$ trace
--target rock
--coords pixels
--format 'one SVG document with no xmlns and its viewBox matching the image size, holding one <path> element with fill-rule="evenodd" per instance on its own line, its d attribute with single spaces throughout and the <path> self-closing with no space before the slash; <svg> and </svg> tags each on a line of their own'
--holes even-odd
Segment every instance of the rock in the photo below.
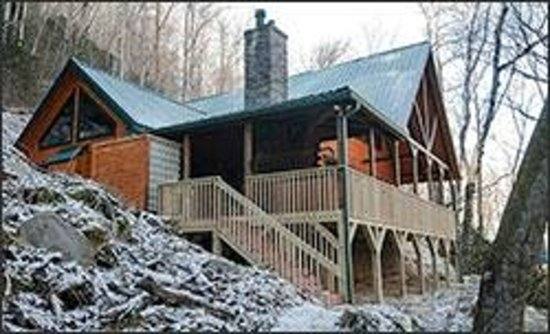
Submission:
<svg viewBox="0 0 550 334">
<path fill-rule="evenodd" d="M 98 266 L 105 268 L 114 268 L 118 263 L 116 256 L 113 251 L 112 249 L 113 245 L 109 244 L 103 244 L 105 245 L 101 246 L 94 256 L 95 261 Z"/>
<path fill-rule="evenodd" d="M 43 204 L 62 203 L 66 202 L 63 196 L 57 192 L 46 187 L 39 187 L 37 188 L 29 188 L 23 189 L 22 194 L 23 198 L 26 203 L 33 204 Z"/>
<path fill-rule="evenodd" d="M 93 249 L 84 235 L 69 224 L 64 222 L 60 217 L 53 213 L 48 212 L 39 213 L 21 225 L 19 232 L 22 238 L 32 246 L 62 252 L 64 260 L 73 260 L 85 264 L 89 263 L 93 255 Z"/>
<path fill-rule="evenodd" d="M 90 225 L 85 228 L 82 232 L 94 247 L 94 248 L 98 249 L 109 240 L 109 231 L 105 228 L 99 225 L 95 224 L 96 225 Z"/>
<path fill-rule="evenodd" d="M 413 320 L 410 316 L 392 308 L 388 308 L 383 305 L 377 307 L 361 309 L 345 309 L 338 322 L 338 325 L 343 328 L 354 332 L 385 331 L 402 331 L 407 332 L 417 330 L 419 326 L 416 319 Z"/>
</svg>

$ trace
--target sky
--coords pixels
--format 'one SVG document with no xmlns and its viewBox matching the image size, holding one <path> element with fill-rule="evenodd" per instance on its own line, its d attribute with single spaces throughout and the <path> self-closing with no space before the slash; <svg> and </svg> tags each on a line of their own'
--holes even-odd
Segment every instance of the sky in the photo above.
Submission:
<svg viewBox="0 0 550 334">
<path fill-rule="evenodd" d="M 425 21 L 417 3 L 335 2 L 320 3 L 302 2 L 263 2 L 259 3 L 239 2 L 237 3 L 221 3 L 233 11 L 235 16 L 246 21 L 248 29 L 254 25 L 254 10 L 262 8 L 266 10 L 266 20 L 273 19 L 278 27 L 288 35 L 289 72 L 292 74 L 302 70 L 300 55 L 305 54 L 317 43 L 333 39 L 350 39 L 353 58 L 363 56 L 373 52 L 414 43 L 425 39 L 424 28 Z M 368 45 L 365 30 L 374 34 L 378 40 L 375 47 Z M 380 38 L 383 34 L 389 38 Z"/>
</svg>

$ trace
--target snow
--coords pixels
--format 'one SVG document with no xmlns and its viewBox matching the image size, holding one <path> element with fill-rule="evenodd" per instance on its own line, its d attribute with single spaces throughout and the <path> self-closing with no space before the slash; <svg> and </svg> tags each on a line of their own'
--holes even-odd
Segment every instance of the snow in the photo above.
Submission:
<svg viewBox="0 0 550 334">
<path fill-rule="evenodd" d="M 128 208 L 117 198 L 92 181 L 59 173 L 48 173 L 34 166 L 12 145 L 28 117 L 3 112 L 3 155 L 5 172 L 13 176 L 4 181 L 2 195 L 4 202 L 2 225 L 8 243 L 4 250 L 6 274 L 10 286 L 5 295 L 3 306 L 3 325 L 5 330 L 143 330 L 152 331 L 175 330 L 250 330 L 267 329 L 272 326 L 283 309 L 301 304 L 304 300 L 293 285 L 264 270 L 241 266 L 213 255 L 179 237 L 158 217 L 149 213 Z M 91 265 L 85 266 L 72 261 L 64 261 L 61 253 L 27 245 L 18 233 L 22 224 L 39 212 L 53 211 L 82 233 L 92 231 L 105 236 L 97 246 L 96 261 Z M 169 302 L 144 290 L 141 284 L 147 279 L 169 294 L 180 296 L 182 300 Z M 217 312 L 195 305 L 193 300 L 212 307 Z"/>
<path fill-rule="evenodd" d="M 12 145 L 29 116 L 3 113 L 3 160 L 5 171 L 13 176 L 4 181 L 2 193 L 3 205 L 2 227 L 5 239 L 3 245 L 5 287 L 2 307 L 3 315 L 3 330 L 12 331 L 40 330 L 65 331 L 81 330 L 180 331 L 222 330 L 235 331 L 271 330 L 278 331 L 470 331 L 472 327 L 472 310 L 478 293 L 479 279 L 475 277 L 425 296 L 410 296 L 405 299 L 387 299 L 384 304 L 347 305 L 326 307 L 314 299 L 304 297 L 288 282 L 267 271 L 239 265 L 213 255 L 177 236 L 169 225 L 153 214 L 125 207 L 120 200 L 96 183 L 76 176 L 45 172 L 34 166 Z M 86 234 L 91 231 L 103 236 L 98 241 L 94 263 L 86 265 L 64 260 L 60 252 L 31 247 L 20 238 L 19 227 L 38 212 L 53 211 L 74 227 Z M 547 331 L 547 313 L 528 306 L 526 313 L 527 330 Z M 151 284 L 173 298 L 163 298 L 147 289 L 144 281 Z"/>
<path fill-rule="evenodd" d="M 270 330 L 277 332 L 281 331 L 284 332 L 291 331 L 308 332 L 306 331 L 332 332 L 341 330 L 337 324 L 341 315 L 341 311 L 337 308 L 328 308 L 310 303 L 304 303 L 302 305 L 290 308 L 283 312 L 277 325 Z"/>
</svg>

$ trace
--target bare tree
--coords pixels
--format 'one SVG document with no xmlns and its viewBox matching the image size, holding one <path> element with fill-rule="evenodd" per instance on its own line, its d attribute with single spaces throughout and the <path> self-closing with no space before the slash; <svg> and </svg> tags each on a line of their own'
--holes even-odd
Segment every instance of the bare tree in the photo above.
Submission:
<svg viewBox="0 0 550 334">
<path fill-rule="evenodd" d="M 461 246 L 465 246 L 461 253 L 467 252 L 470 231 L 476 217 L 479 235 L 484 234 L 483 193 L 484 182 L 483 177 L 484 158 L 487 144 L 495 119 L 501 110 L 507 107 L 501 104 L 518 93 L 517 83 L 527 77 L 518 75 L 519 71 L 538 77 L 529 65 L 540 56 L 547 47 L 547 31 L 545 14 L 535 15 L 536 11 L 543 8 L 525 7 L 519 8 L 517 4 L 491 4 L 471 3 L 469 4 L 447 4 L 444 11 L 436 5 L 423 5 L 423 11 L 427 17 L 427 29 L 430 36 L 439 40 L 433 42 L 443 56 L 444 69 L 456 74 L 447 79 L 445 92 L 451 101 L 460 108 L 455 109 L 455 119 L 457 123 L 460 161 L 466 177 L 460 188 L 462 201 Z M 529 23 L 530 27 L 535 26 L 540 29 L 523 28 L 524 35 L 520 36 L 517 32 L 524 21 Z M 540 77 L 540 69 L 536 69 Z"/>
<path fill-rule="evenodd" d="M 306 70 L 317 70 L 332 66 L 346 59 L 351 53 L 351 49 L 350 51 L 351 44 L 349 39 L 332 39 L 320 42 L 313 46 L 309 53 L 305 66 Z"/>
</svg>

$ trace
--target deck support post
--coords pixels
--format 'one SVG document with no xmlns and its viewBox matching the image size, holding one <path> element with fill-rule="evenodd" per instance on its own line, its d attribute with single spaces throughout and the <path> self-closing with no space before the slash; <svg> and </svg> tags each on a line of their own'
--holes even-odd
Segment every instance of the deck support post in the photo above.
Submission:
<svg viewBox="0 0 550 334">
<path fill-rule="evenodd" d="M 212 252 L 216 255 L 221 256 L 222 252 L 222 249 L 221 240 L 217 232 L 213 231 L 212 234 Z"/>
<path fill-rule="evenodd" d="M 190 153 L 191 155 L 190 148 L 190 138 L 189 134 L 185 134 L 183 138 L 182 148 L 183 158 L 183 164 L 182 179 L 188 179 L 190 176 Z"/>
<path fill-rule="evenodd" d="M 438 288 L 438 284 L 437 263 L 437 253 L 438 239 L 435 237 L 427 237 L 429 238 L 433 253 L 432 254 L 432 267 L 433 283 L 433 287 L 432 291 L 435 292 Z"/>
<path fill-rule="evenodd" d="M 406 269 L 404 249 L 404 245 L 406 241 L 406 235 L 402 232 L 395 232 L 394 234 L 396 238 L 398 247 L 399 255 L 399 263 L 400 285 L 400 293 L 402 297 L 406 297 L 407 293 L 406 274 Z"/>
<path fill-rule="evenodd" d="M 418 267 L 418 273 L 420 281 L 420 293 L 423 294 L 426 292 L 426 282 L 424 270 L 424 264 L 422 250 L 422 246 L 417 237 L 418 236 L 413 236 L 415 242 L 418 248 L 418 258 L 419 262 Z"/>
<path fill-rule="evenodd" d="M 450 246 L 450 242 L 446 239 L 443 240 L 444 245 L 445 261 L 445 279 L 446 287 L 449 288 L 451 279 L 450 274 L 450 261 L 451 263 L 450 256 L 450 252 L 449 248 Z"/>
<path fill-rule="evenodd" d="M 398 188 L 401 184 L 401 170 L 399 154 L 399 141 L 395 139 L 394 144 L 394 152 L 395 172 L 395 183 Z"/>
<path fill-rule="evenodd" d="M 350 211 L 349 202 L 350 194 L 348 164 L 348 123 L 346 112 L 338 104 L 334 108 L 336 113 L 336 127 L 338 147 L 338 154 L 339 170 L 341 186 L 341 200 L 340 207 L 342 215 L 338 229 L 338 234 L 340 254 L 340 268 L 342 273 L 340 283 L 340 288 L 344 302 L 353 303 L 353 289 L 352 259 L 351 244 L 349 235 L 350 223 L 349 211 Z"/>
<path fill-rule="evenodd" d="M 374 293 L 375 301 L 379 303 L 383 303 L 383 287 L 382 274 L 381 253 L 381 249 L 379 249 L 376 246 L 372 254 L 373 274 L 373 281 Z"/>
</svg>

